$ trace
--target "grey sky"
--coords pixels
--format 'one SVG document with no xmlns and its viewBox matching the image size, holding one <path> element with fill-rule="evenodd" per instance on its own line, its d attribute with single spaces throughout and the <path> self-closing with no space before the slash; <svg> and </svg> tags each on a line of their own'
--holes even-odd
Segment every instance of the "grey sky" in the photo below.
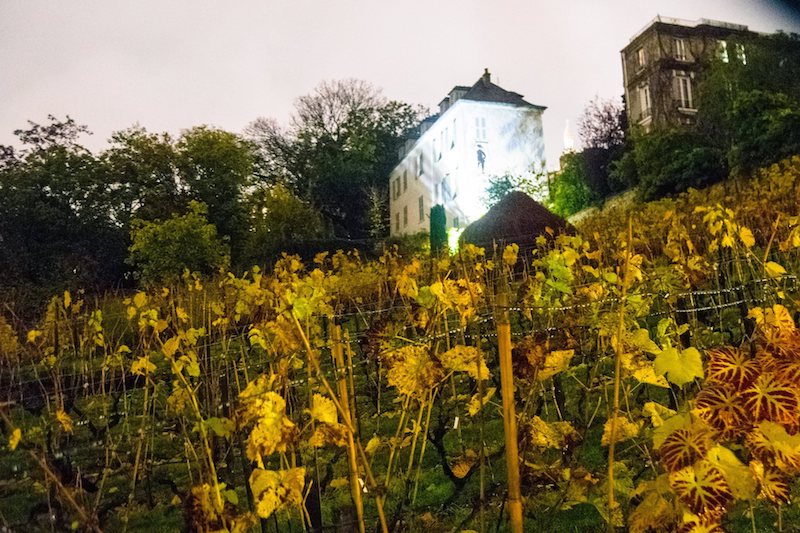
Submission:
<svg viewBox="0 0 800 533">
<path fill-rule="evenodd" d="M 688 19 L 707 18 L 745 24 L 758 31 L 800 31 L 800 17 L 779 2 L 762 0 L 565 0 L 561 1 L 483 0 L 232 0 L 227 2 L 200 0 L 76 0 L 70 1 L 0 0 L 0 145 L 14 142 L 12 130 L 25 126 L 27 119 L 43 122 L 48 114 L 70 115 L 96 133 L 84 143 L 92 149 L 102 149 L 111 132 L 138 123 L 152 131 L 179 133 L 181 129 L 205 123 L 238 132 L 259 115 L 287 122 L 295 97 L 309 93 L 321 80 L 359 78 L 371 82 L 389 97 L 433 108 L 454 84 L 472 84 L 487 66 L 500 86 L 523 94 L 530 102 L 547 106 L 544 123 L 546 152 L 551 167 L 560 156 L 565 119 L 573 126 L 583 107 L 593 96 L 616 97 L 623 93 L 619 51 L 630 37 L 657 14 Z"/>
</svg>

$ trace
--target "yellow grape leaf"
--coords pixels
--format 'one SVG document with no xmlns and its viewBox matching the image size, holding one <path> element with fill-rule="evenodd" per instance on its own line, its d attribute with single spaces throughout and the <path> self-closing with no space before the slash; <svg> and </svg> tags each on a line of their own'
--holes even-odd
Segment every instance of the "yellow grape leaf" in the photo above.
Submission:
<svg viewBox="0 0 800 533">
<path fill-rule="evenodd" d="M 310 411 L 311 416 L 316 420 L 323 423 L 332 424 L 338 423 L 338 417 L 336 407 L 333 401 L 319 394 L 314 393 L 311 410 Z"/>
<path fill-rule="evenodd" d="M 512 267 L 516 264 L 518 257 L 519 245 L 513 243 L 506 246 L 503 253 L 503 261 L 507 266 Z"/>
<path fill-rule="evenodd" d="M 616 420 L 616 429 L 614 439 L 615 442 L 621 442 L 632 438 L 638 435 L 642 424 L 629 421 L 627 417 L 621 417 L 619 416 L 606 421 L 600 445 L 607 446 L 611 443 L 611 429 L 613 420 Z"/>
<path fill-rule="evenodd" d="M 444 367 L 448 370 L 459 372 L 467 372 L 471 378 L 485 380 L 491 377 L 491 375 L 481 351 L 477 347 L 462 345 L 457 345 L 449 350 L 439 355 L 439 359 Z"/>
<path fill-rule="evenodd" d="M 10 436 L 9 435 L 8 445 L 11 451 L 15 450 L 21 440 L 22 433 L 20 428 L 15 428 L 12 432 Z"/>
<path fill-rule="evenodd" d="M 61 425 L 64 431 L 71 434 L 74 430 L 74 425 L 72 420 L 68 414 L 62 409 L 58 409 L 56 412 L 56 418 Z"/>
<path fill-rule="evenodd" d="M 278 471 L 259 469 L 255 469 L 251 475 L 249 480 L 253 495 L 256 501 L 256 512 L 262 518 L 269 518 L 275 511 L 292 508 L 299 508 L 303 503 L 303 488 L 305 484 L 305 468 L 301 467 Z"/>
<path fill-rule="evenodd" d="M 669 418 L 676 414 L 674 410 L 655 402 L 651 401 L 645 403 L 642 410 L 642 414 L 650 417 L 653 428 L 658 428 L 664 424 L 664 420 Z"/>
<path fill-rule="evenodd" d="M 142 308 L 147 302 L 147 295 L 143 292 L 136 292 L 138 293 L 134 296 L 133 301 L 134 306 L 138 309 Z"/>
<path fill-rule="evenodd" d="M 176 352 L 179 347 L 180 339 L 176 336 L 177 337 L 172 337 L 166 341 L 163 345 L 163 352 L 166 357 L 170 359 L 174 356 Z"/>
<path fill-rule="evenodd" d="M 746 248 L 750 248 L 755 245 L 755 241 L 754 237 L 752 233 L 748 228 L 744 226 L 739 226 L 739 236 L 742 242 Z"/>
<path fill-rule="evenodd" d="M 757 487 L 756 480 L 751 470 L 741 462 L 731 450 L 723 446 L 717 445 L 710 449 L 706 456 L 707 460 L 721 472 L 731 490 L 734 497 L 741 500 L 749 500 L 755 496 Z"/>
<path fill-rule="evenodd" d="M 579 434 L 569 422 L 547 422 L 543 420 L 538 416 L 534 416 L 531 422 L 530 436 L 533 445 L 540 448 L 554 448 L 559 449 L 563 447 L 568 440 L 576 440 Z"/>
<path fill-rule="evenodd" d="M 660 353 L 661 350 L 657 344 L 653 341 L 650 338 L 648 330 L 644 328 L 640 328 L 629 336 L 629 341 L 636 347 L 643 351 L 654 355 Z"/>
<path fill-rule="evenodd" d="M 652 531 L 662 531 L 666 527 L 674 526 L 677 521 L 678 517 L 675 506 L 662 495 L 655 491 L 649 491 L 638 506 L 630 512 L 628 519 L 629 533 L 646 533 Z"/>
<path fill-rule="evenodd" d="M 786 274 L 786 270 L 780 264 L 770 261 L 764 264 L 765 271 L 768 277 L 772 278 L 776 278 Z"/>
<path fill-rule="evenodd" d="M 178 319 L 183 322 L 187 322 L 189 320 L 189 316 L 185 310 L 185 309 L 181 307 L 177 307 L 176 310 L 176 314 Z"/>
<path fill-rule="evenodd" d="M 539 370 L 537 377 L 541 382 L 565 370 L 569 367 L 569 364 L 574 355 L 574 350 L 570 349 L 571 350 L 560 350 L 552 351 L 546 356 L 543 368 Z"/>
<path fill-rule="evenodd" d="M 720 244 L 724 247 L 731 248 L 734 246 L 734 242 L 731 236 L 731 235 L 726 233 L 723 237 Z"/>
<path fill-rule="evenodd" d="M 650 361 L 643 357 L 638 357 L 634 359 L 632 357 L 627 366 L 624 361 L 623 364 L 626 368 L 639 382 L 653 385 L 664 388 L 668 388 L 669 384 L 663 376 L 656 374 L 653 362 Z"/>
<path fill-rule="evenodd" d="M 329 444 L 334 446 L 343 447 L 347 445 L 347 428 L 342 424 L 334 424 L 324 423 L 317 426 L 313 434 L 307 441 L 310 446 L 315 447 L 322 447 Z"/>
<path fill-rule="evenodd" d="M 473 416 L 479 412 L 483 406 L 485 406 L 491 399 L 494 395 L 496 391 L 496 387 L 491 387 L 486 390 L 482 400 L 482 402 L 479 393 L 474 394 L 471 399 L 467 407 L 467 411 L 470 416 Z"/>
<path fill-rule="evenodd" d="M 206 427 L 210 429 L 216 435 L 227 439 L 232 435 L 236 428 L 235 422 L 225 417 L 212 417 L 203 421 Z"/>
<path fill-rule="evenodd" d="M 381 439 L 377 436 L 373 436 L 368 442 L 364 450 L 366 454 L 373 454 L 380 447 L 381 443 Z"/>
<path fill-rule="evenodd" d="M 131 320 L 136 316 L 137 312 L 136 308 L 133 306 L 128 306 L 126 312 L 128 321 L 129 320 Z"/>
<path fill-rule="evenodd" d="M 349 484 L 349 479 L 345 477 L 340 477 L 332 480 L 329 484 L 330 488 L 335 489 L 347 487 Z"/>
<path fill-rule="evenodd" d="M 27 336 L 27 342 L 31 343 L 35 343 L 36 341 L 43 333 L 41 330 L 37 330 L 36 329 L 28 331 Z"/>
<path fill-rule="evenodd" d="M 156 365 L 150 362 L 148 356 L 144 356 L 132 363 L 131 369 L 131 373 L 138 375 L 145 375 L 153 373 L 156 369 Z"/>
<path fill-rule="evenodd" d="M 70 307 L 72 301 L 71 298 L 70 292 L 67 290 L 65 290 L 63 296 L 63 305 L 66 310 Z"/>
<path fill-rule="evenodd" d="M 690 348 L 680 351 L 674 347 L 669 347 L 661 352 L 656 358 L 654 362 L 654 369 L 656 374 L 661 375 L 665 375 L 670 382 L 680 386 L 684 385 L 691 382 L 696 378 L 704 378 L 702 359 L 698 350 L 694 348 Z"/>
<path fill-rule="evenodd" d="M 794 321 L 786 307 L 780 304 L 776 304 L 769 308 L 763 309 L 759 307 L 755 307 L 748 312 L 748 318 L 753 318 L 756 322 L 757 326 L 761 329 L 769 341 L 779 337 L 784 334 L 793 332 L 796 328 Z"/>
</svg>

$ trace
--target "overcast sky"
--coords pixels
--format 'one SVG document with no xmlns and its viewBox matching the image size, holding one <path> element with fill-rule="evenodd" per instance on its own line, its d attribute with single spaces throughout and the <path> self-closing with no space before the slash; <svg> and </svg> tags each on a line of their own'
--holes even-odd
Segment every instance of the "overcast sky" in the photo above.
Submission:
<svg viewBox="0 0 800 533">
<path fill-rule="evenodd" d="M 13 130 L 25 126 L 28 119 L 43 123 L 48 115 L 70 115 L 95 133 L 84 144 L 101 150 L 112 132 L 138 123 L 150 130 L 177 133 L 184 128 L 207 124 L 238 132 L 260 115 L 286 123 L 296 97 L 310 92 L 322 80 L 360 78 L 383 90 L 387 97 L 433 108 L 453 85 L 472 85 L 487 66 L 500 86 L 524 95 L 529 102 L 549 107 L 544 115 L 546 155 L 552 168 L 563 148 L 562 135 L 567 118 L 573 127 L 584 106 L 593 96 L 618 97 L 623 91 L 619 53 L 631 36 L 657 15 L 689 19 L 707 18 L 749 25 L 751 30 L 771 32 L 780 29 L 800 33 L 800 17 L 783 2 L 759 0 L 567 0 L 546 2 L 539 0 L 235 0 L 227 1 L 187 0 L 0 0 L 0 145 L 14 142 Z"/>
</svg>

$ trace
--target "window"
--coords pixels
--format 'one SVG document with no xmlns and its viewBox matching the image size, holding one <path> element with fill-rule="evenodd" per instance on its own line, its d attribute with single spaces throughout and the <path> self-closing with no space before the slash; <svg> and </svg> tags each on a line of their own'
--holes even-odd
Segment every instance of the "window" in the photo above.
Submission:
<svg viewBox="0 0 800 533">
<path fill-rule="evenodd" d="M 691 82 L 691 78 L 686 72 L 676 72 L 676 74 L 678 89 L 679 107 L 686 109 L 693 109 L 692 87 Z"/>
<path fill-rule="evenodd" d="M 452 128 L 452 135 L 450 141 L 451 141 L 450 148 L 454 148 L 456 140 L 456 119 L 453 119 Z"/>
<path fill-rule="evenodd" d="M 736 55 L 737 59 L 744 65 L 748 64 L 747 63 L 747 60 L 745 52 L 745 47 L 742 43 L 738 43 L 735 45 Z"/>
<path fill-rule="evenodd" d="M 643 119 L 651 115 L 650 95 L 649 86 L 647 85 L 643 85 L 639 87 L 640 113 L 640 118 Z"/>
<path fill-rule="evenodd" d="M 444 151 L 446 139 L 446 130 L 442 130 L 440 133 L 440 138 L 439 151 L 437 155 L 437 160 L 440 160 L 442 156 L 442 152 Z"/>
<path fill-rule="evenodd" d="M 459 228 L 459 219 L 458 217 L 454 217 L 452 224 L 452 227 L 455 228 Z"/>
<path fill-rule="evenodd" d="M 440 201 L 440 187 L 439 183 L 435 183 L 434 198 L 434 202 L 439 203 Z"/>
<path fill-rule="evenodd" d="M 395 212 L 395 231 L 398 232 L 399 232 L 400 228 L 400 216 L 398 211 L 396 214 Z"/>
<path fill-rule="evenodd" d="M 636 53 L 637 63 L 638 70 L 639 69 L 644 68 L 646 64 L 646 59 L 647 61 L 646 54 L 644 48 L 639 48 Z"/>
<path fill-rule="evenodd" d="M 486 141 L 486 121 L 485 117 L 476 117 L 475 121 L 476 133 L 476 141 Z"/>
<path fill-rule="evenodd" d="M 685 39 L 681 38 L 675 38 L 674 40 L 675 54 L 675 58 L 682 61 L 686 61 L 687 60 Z"/>
<path fill-rule="evenodd" d="M 420 153 L 418 159 L 418 165 L 417 167 L 418 171 L 417 175 L 418 177 L 423 175 L 424 173 L 424 160 L 423 155 L 424 154 Z"/>
<path fill-rule="evenodd" d="M 728 53 L 727 42 L 723 40 L 718 40 L 718 56 L 721 61 L 725 63 L 729 63 L 729 57 Z"/>
<path fill-rule="evenodd" d="M 395 199 L 399 198 L 400 194 L 400 177 L 395 178 L 395 185 L 394 183 L 395 191 Z"/>
<path fill-rule="evenodd" d="M 419 217 L 419 221 L 421 224 L 424 220 L 424 202 L 422 194 L 418 199 Z"/>
<path fill-rule="evenodd" d="M 408 226 L 408 208 L 409 207 L 405 206 L 403 208 L 403 226 L 404 228 Z"/>
<path fill-rule="evenodd" d="M 407 173 L 408 172 L 404 171 L 403 176 L 403 191 L 404 193 L 407 189 L 408 188 Z"/>
</svg>

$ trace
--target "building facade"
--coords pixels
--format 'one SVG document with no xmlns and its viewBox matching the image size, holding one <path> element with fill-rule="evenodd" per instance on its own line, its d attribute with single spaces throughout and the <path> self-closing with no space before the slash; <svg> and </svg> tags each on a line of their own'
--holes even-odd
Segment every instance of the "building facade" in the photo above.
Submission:
<svg viewBox="0 0 800 533">
<path fill-rule="evenodd" d="M 704 19 L 689 21 L 658 16 L 643 29 L 631 38 L 629 43 L 621 52 L 626 102 L 630 124 L 649 131 L 655 127 L 694 124 L 697 110 L 696 95 L 704 64 L 716 57 L 723 61 L 746 61 L 746 52 L 742 45 L 727 42 L 733 36 L 743 36 L 750 33 L 747 26 Z"/>
<path fill-rule="evenodd" d="M 509 174 L 518 176 L 544 169 L 544 146 L 542 124 L 543 107 L 526 102 L 520 94 L 504 90 L 492 82 L 488 69 L 473 86 L 455 86 L 439 105 L 439 113 L 422 121 L 417 139 L 409 139 L 401 150 L 398 163 L 389 176 L 391 236 L 407 235 L 429 230 L 429 214 L 432 206 L 440 204 L 445 207 L 448 228 L 461 228 L 479 218 L 486 210 L 482 202 L 491 177 Z"/>
</svg>

